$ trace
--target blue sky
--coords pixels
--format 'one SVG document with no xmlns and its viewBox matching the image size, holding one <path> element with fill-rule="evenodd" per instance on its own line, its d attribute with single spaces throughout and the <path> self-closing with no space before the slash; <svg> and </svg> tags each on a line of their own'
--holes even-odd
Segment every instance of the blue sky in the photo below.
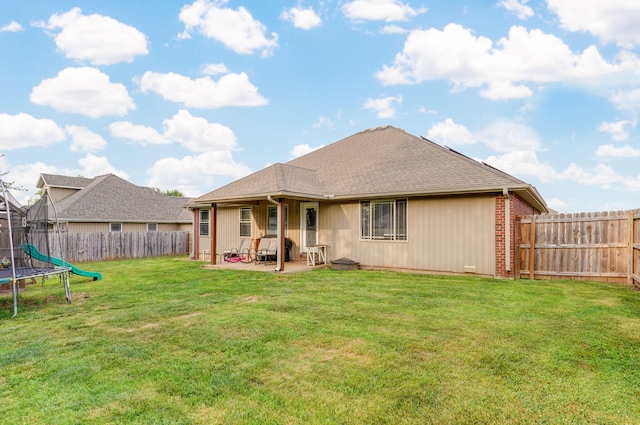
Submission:
<svg viewBox="0 0 640 425">
<path fill-rule="evenodd" d="M 470 0 L 466 1 L 364 0 L 277 1 L 203 0 L 103 1 L 30 0 L 0 3 L 0 155 L 0 170 L 10 173 L 4 178 L 29 190 L 14 194 L 25 203 L 36 192 L 35 185 L 40 172 L 90 177 L 112 172 L 138 185 L 178 190 L 195 197 L 275 162 L 284 162 L 365 129 L 391 124 L 490 164 L 536 186 L 551 208 L 564 212 L 596 211 L 640 208 L 640 143 L 637 116 L 640 102 L 640 4 L 634 0 Z"/>
</svg>

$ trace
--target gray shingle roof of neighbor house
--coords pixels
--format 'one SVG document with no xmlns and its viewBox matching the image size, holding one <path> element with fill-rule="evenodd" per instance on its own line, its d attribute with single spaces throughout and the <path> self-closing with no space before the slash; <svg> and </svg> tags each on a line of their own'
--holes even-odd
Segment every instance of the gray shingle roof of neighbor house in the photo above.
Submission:
<svg viewBox="0 0 640 425">
<path fill-rule="evenodd" d="M 37 187 L 40 188 L 44 187 L 46 185 L 50 187 L 66 188 L 73 189 L 81 189 L 85 187 L 91 183 L 94 179 L 82 177 L 77 177 L 60 175 L 46 174 L 41 174 L 39 179 L 37 183 Z"/>
<path fill-rule="evenodd" d="M 58 220 L 62 221 L 107 222 L 147 222 L 170 223 L 191 223 L 194 215 L 184 208 L 190 198 L 172 197 L 161 194 L 150 188 L 138 186 L 112 174 L 108 174 L 91 179 L 77 178 L 64 179 L 66 176 L 43 175 L 49 185 L 53 180 L 63 187 L 69 187 L 60 183 L 64 182 L 74 184 L 74 179 L 80 179 L 76 183 L 91 180 L 88 184 L 75 193 L 59 201 L 55 204 Z"/>
<path fill-rule="evenodd" d="M 518 194 L 541 212 L 547 212 L 546 203 L 533 186 L 508 174 L 423 138 L 417 137 L 391 125 L 362 131 L 353 135 L 283 164 L 273 165 L 192 200 L 188 206 L 195 207 L 213 203 L 229 203 L 242 200 L 263 199 L 267 196 L 280 197 L 298 197 L 302 199 L 361 199 L 391 196 L 421 196 L 501 192 L 505 189 Z"/>
</svg>

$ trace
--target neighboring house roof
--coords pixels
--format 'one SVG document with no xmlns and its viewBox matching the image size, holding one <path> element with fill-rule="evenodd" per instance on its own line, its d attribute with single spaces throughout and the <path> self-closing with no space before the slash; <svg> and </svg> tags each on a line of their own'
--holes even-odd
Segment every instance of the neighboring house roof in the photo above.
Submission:
<svg viewBox="0 0 640 425">
<path fill-rule="evenodd" d="M 37 183 L 37 188 L 41 188 L 45 186 L 51 187 L 71 189 L 81 189 L 89 185 L 94 179 L 82 177 L 76 177 L 59 175 L 45 174 L 41 174 L 39 179 Z"/>
<path fill-rule="evenodd" d="M 89 179 L 77 180 L 77 184 L 87 180 L 91 181 L 79 191 L 59 201 L 55 204 L 58 220 L 65 222 L 147 222 L 170 223 L 189 223 L 193 221 L 193 214 L 183 207 L 189 202 L 188 198 L 166 196 L 150 188 L 137 186 L 113 174 L 109 174 Z M 59 183 L 65 181 L 64 176 L 57 176 L 45 175 L 47 185 L 51 179 Z M 73 184 L 73 180 L 82 178 L 69 178 L 68 182 Z"/>
<path fill-rule="evenodd" d="M 500 192 L 505 189 L 516 193 L 541 212 L 548 211 L 545 202 L 533 186 L 508 174 L 423 138 L 417 137 L 392 126 L 387 126 L 363 131 L 283 164 L 276 164 L 233 182 L 193 200 L 189 206 L 194 207 L 212 203 L 229 203 L 251 199 L 262 199 L 268 196 L 307 199 L 360 199 L 395 196 L 443 195 Z"/>
</svg>

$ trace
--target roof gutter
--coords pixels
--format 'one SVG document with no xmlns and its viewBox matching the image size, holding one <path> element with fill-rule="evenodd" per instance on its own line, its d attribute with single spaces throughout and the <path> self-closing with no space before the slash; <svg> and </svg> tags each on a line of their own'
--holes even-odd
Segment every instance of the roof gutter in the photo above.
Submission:
<svg viewBox="0 0 640 425">
<path fill-rule="evenodd" d="M 282 206 L 280 202 L 274 200 L 271 195 L 267 195 L 267 200 L 271 203 L 277 206 L 277 225 L 276 230 L 277 244 L 278 248 L 276 253 L 276 257 L 277 265 L 275 271 L 280 273 L 281 269 L 280 265 L 281 263 L 282 250 L 280 249 L 281 245 L 281 222 L 280 218 L 282 213 Z"/>
</svg>

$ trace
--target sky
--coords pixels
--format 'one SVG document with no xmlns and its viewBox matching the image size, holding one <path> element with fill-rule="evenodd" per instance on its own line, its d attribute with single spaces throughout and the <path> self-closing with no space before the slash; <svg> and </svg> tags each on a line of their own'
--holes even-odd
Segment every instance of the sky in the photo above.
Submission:
<svg viewBox="0 0 640 425">
<path fill-rule="evenodd" d="M 269 0 L 75 0 L 0 1 L 0 172 L 8 173 L 2 178 L 26 189 L 13 194 L 25 204 L 37 194 L 36 182 L 41 173 L 89 177 L 113 173 L 135 184 L 199 196 L 271 164 L 282 163 L 366 129 L 390 125 L 448 147 L 504 171 L 536 187 L 550 208 L 564 213 L 640 209 L 640 129 L 637 122 L 640 93 L 640 0 Z"/>
</svg>

